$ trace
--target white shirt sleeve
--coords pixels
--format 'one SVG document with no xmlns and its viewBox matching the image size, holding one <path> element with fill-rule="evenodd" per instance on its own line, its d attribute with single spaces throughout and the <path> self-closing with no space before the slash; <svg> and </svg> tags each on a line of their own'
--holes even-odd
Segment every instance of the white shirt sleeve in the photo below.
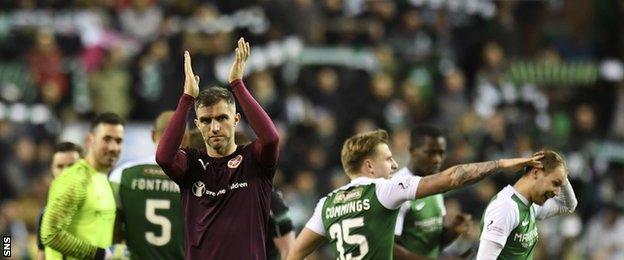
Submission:
<svg viewBox="0 0 624 260">
<path fill-rule="evenodd" d="M 123 207 L 119 193 L 120 186 L 122 173 L 125 168 L 119 167 L 117 167 L 117 168 L 113 170 L 109 176 L 109 181 L 111 185 L 117 208 L 119 209 L 123 209 Z"/>
<path fill-rule="evenodd" d="M 495 242 L 488 240 L 481 240 L 480 243 L 477 254 L 476 259 L 479 260 L 496 260 L 500 254 L 503 248 L 503 246 Z"/>
<path fill-rule="evenodd" d="M 543 206 L 541 206 L 534 204 L 537 219 L 542 220 L 559 214 L 568 213 L 572 213 L 575 209 L 578 203 L 573 189 L 569 181 L 567 179 L 561 190 L 560 194 L 546 201 Z"/>
<path fill-rule="evenodd" d="M 416 193 L 421 177 L 417 176 L 397 176 L 389 180 L 385 179 L 376 181 L 376 195 L 382 205 L 388 209 L 397 209 L 406 201 L 415 199 Z"/>
<path fill-rule="evenodd" d="M 109 179 L 109 182 L 114 183 L 115 183 L 119 184 L 121 181 L 121 174 L 124 169 L 125 168 L 119 167 L 117 167 L 111 172 L 108 179 Z"/>
<path fill-rule="evenodd" d="M 404 221 L 406 214 L 410 207 L 410 203 L 408 200 L 401 205 L 396 222 L 395 227 L 394 233 L 396 236 L 400 236 L 402 234 L 403 224 L 404 226 Z"/>
<path fill-rule="evenodd" d="M 322 220 L 322 216 L 321 216 L 324 203 L 326 199 L 326 197 L 324 197 L 318 202 L 314 210 L 314 212 L 312 216 L 306 224 L 305 227 L 320 235 L 325 236 L 325 229 Z"/>
<path fill-rule="evenodd" d="M 483 229 L 480 238 L 481 244 L 485 240 L 493 241 L 499 244 L 503 247 L 505 246 L 507 239 L 513 229 L 517 227 L 519 223 L 519 212 L 517 207 L 513 201 L 501 200 L 494 200 L 487 208 L 483 217 Z"/>
</svg>

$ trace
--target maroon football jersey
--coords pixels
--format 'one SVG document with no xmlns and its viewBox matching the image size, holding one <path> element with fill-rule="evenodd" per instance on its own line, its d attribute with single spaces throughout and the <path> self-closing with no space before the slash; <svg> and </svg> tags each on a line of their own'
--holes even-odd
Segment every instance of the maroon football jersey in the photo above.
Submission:
<svg viewBox="0 0 624 260">
<path fill-rule="evenodd" d="M 238 146 L 236 151 L 231 155 L 220 158 L 213 158 L 207 155 L 205 150 L 183 149 L 187 156 L 188 162 L 188 169 L 184 174 L 182 178 L 174 179 L 180 186 L 186 226 L 185 234 L 187 243 L 186 250 L 186 259 L 266 259 L 265 245 L 266 229 L 269 216 L 272 186 L 272 179 L 277 166 L 267 167 L 259 163 L 253 152 L 253 143 L 243 146 Z"/>
</svg>

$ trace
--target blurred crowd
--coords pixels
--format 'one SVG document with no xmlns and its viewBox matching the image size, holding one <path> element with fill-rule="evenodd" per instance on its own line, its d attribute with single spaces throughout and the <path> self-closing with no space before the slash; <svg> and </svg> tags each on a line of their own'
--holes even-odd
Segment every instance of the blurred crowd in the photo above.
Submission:
<svg viewBox="0 0 624 260">
<path fill-rule="evenodd" d="M 446 165 L 528 155 L 544 147 L 562 151 L 568 161 L 571 181 L 580 200 L 575 214 L 541 222 L 538 259 L 624 259 L 624 68 L 624 2 L 613 0 L 538 1 L 440 0 L 249 0 L 223 1 L 175 0 L 21 0 L 0 2 L 0 116 L 0 233 L 13 235 L 13 253 L 27 257 L 31 249 L 36 215 L 45 202 L 50 179 L 49 163 L 53 146 L 68 124 L 86 121 L 99 112 L 116 112 L 131 123 L 152 121 L 162 110 L 175 108 L 183 89 L 182 51 L 187 50 L 192 54 L 195 73 L 201 77 L 201 86 L 224 85 L 236 38 L 243 36 L 253 45 L 245 83 L 280 128 L 281 154 L 275 185 L 283 190 L 296 226 L 300 229 L 310 216 L 319 197 L 347 182 L 338 159 L 342 142 L 353 133 L 384 127 L 391 133 L 391 147 L 400 167 L 407 163 L 410 127 L 422 123 L 432 123 L 445 130 L 449 146 Z M 447 194 L 448 215 L 464 210 L 478 220 L 492 196 L 518 176 L 497 176 L 465 189 Z"/>
</svg>

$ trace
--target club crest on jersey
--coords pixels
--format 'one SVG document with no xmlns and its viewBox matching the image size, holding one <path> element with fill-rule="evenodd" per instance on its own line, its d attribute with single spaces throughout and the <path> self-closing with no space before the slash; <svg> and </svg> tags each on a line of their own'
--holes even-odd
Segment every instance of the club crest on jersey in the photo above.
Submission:
<svg viewBox="0 0 624 260">
<path fill-rule="evenodd" d="M 237 155 L 237 156 L 228 161 L 227 166 L 228 164 L 228 167 L 233 169 L 238 167 L 242 161 L 243 160 L 243 156 L 241 155 Z"/>
<path fill-rule="evenodd" d="M 202 196 L 205 192 L 206 188 L 204 183 L 200 181 L 198 181 L 193 184 L 192 189 L 193 194 L 197 197 L 202 197 Z"/>
</svg>

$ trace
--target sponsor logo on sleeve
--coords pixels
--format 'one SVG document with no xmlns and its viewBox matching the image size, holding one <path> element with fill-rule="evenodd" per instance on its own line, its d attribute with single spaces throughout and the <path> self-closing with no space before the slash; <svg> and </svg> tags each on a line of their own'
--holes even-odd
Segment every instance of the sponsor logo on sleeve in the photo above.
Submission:
<svg viewBox="0 0 624 260">
<path fill-rule="evenodd" d="M 493 220 L 490 220 L 490 221 L 486 227 L 486 230 L 491 233 L 495 235 L 502 236 L 504 235 L 504 229 L 496 224 L 495 224 Z"/>
<path fill-rule="evenodd" d="M 242 161 L 243 160 L 243 156 L 241 155 L 237 155 L 237 156 L 228 161 L 227 165 L 229 166 L 227 167 L 234 169 L 238 167 Z"/>
</svg>

